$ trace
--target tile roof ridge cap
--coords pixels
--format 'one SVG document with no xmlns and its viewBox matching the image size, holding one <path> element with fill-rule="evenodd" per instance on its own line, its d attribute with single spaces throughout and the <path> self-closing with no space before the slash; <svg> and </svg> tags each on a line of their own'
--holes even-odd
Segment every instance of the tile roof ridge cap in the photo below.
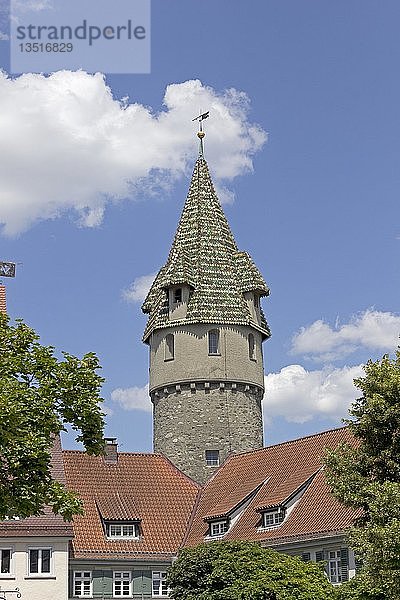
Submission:
<svg viewBox="0 0 400 600">
<path fill-rule="evenodd" d="M 212 474 L 202 487 L 203 490 L 207 489 L 209 485 L 210 484 L 211 484 L 217 475 L 218 474 L 225 468 L 232 459 L 240 455 L 234 452 L 232 450 L 227 456 L 225 460 Z M 244 454 L 246 453 L 242 453 L 240 454 Z"/>
<path fill-rule="evenodd" d="M 161 458 L 165 460 L 165 462 L 171 466 L 173 470 L 183 478 L 190 482 L 190 483 L 195 484 L 199 491 L 201 490 L 203 486 L 197 482 L 192 478 L 179 469 L 169 458 L 162 453 L 160 453 L 154 454 L 156 453 L 152 454 Z"/>
<path fill-rule="evenodd" d="M 139 452 L 121 451 L 123 452 L 118 451 L 118 455 L 143 456 L 147 457 L 151 456 L 152 457 L 163 458 L 162 453 L 146 452 Z M 102 457 L 102 455 L 89 455 L 86 450 L 72 449 L 63 449 L 62 452 L 66 454 L 77 454 L 97 457 Z"/>
<path fill-rule="evenodd" d="M 180 546 L 179 549 L 183 548 L 185 545 L 189 536 L 197 511 L 202 495 L 203 488 L 201 487 L 200 487 L 197 493 L 195 501 L 190 515 L 185 529 L 185 533 Z"/>
<path fill-rule="evenodd" d="M 292 439 L 281 442 L 267 446 L 264 446 L 260 448 L 242 452 L 238 453 L 232 453 L 231 458 L 238 458 L 247 455 L 267 450 L 273 448 L 288 444 L 292 444 L 300 441 L 330 433 L 348 429 L 348 426 L 343 426 L 335 428 L 318 432 L 297 438 Z"/>
</svg>

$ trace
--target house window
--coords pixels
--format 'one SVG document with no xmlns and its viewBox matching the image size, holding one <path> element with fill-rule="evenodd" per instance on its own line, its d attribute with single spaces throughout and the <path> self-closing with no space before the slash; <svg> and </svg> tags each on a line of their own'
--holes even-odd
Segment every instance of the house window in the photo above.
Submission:
<svg viewBox="0 0 400 600">
<path fill-rule="evenodd" d="M 249 358 L 252 360 L 256 360 L 255 345 L 255 341 L 254 336 L 251 332 L 248 336 L 248 344 Z"/>
<path fill-rule="evenodd" d="M 205 451 L 205 455 L 206 465 L 209 466 L 213 467 L 215 466 L 219 466 L 219 450 L 207 450 Z"/>
<path fill-rule="evenodd" d="M 132 596 L 132 583 L 131 572 L 115 571 L 113 573 L 113 595 L 116 597 L 128 597 Z"/>
<path fill-rule="evenodd" d="M 91 571 L 74 571 L 74 579 L 73 586 L 74 594 L 73 592 L 74 597 L 92 597 L 92 575 Z"/>
<path fill-rule="evenodd" d="M 176 288 L 173 293 L 174 303 L 175 304 L 181 303 L 182 301 L 182 288 Z"/>
<path fill-rule="evenodd" d="M 329 580 L 333 583 L 338 583 L 342 582 L 342 576 L 341 553 L 341 550 L 328 551 L 328 559 L 327 568 Z"/>
<path fill-rule="evenodd" d="M 11 558 L 12 552 L 10 548 L 3 548 L 1 549 L 0 550 L 0 573 L 3 574 L 10 574 L 11 572 Z"/>
<path fill-rule="evenodd" d="M 225 521 L 220 521 L 212 522 L 210 525 L 210 536 L 214 537 L 223 535 L 227 532 L 229 528 L 229 524 L 227 520 L 223 520 Z"/>
<path fill-rule="evenodd" d="M 106 534 L 109 539 L 133 539 L 138 537 L 138 525 L 135 523 L 106 523 Z"/>
<path fill-rule="evenodd" d="M 279 526 L 284 520 L 285 516 L 285 510 L 282 506 L 274 509 L 263 512 L 263 527 L 266 528 Z"/>
<path fill-rule="evenodd" d="M 28 571 L 29 575 L 47 575 L 51 573 L 51 564 L 52 552 L 51 548 L 29 548 L 28 559 L 29 562 L 28 567 Z"/>
<path fill-rule="evenodd" d="M 332 549 L 317 551 L 315 554 L 315 558 L 316 562 L 324 561 L 324 567 L 328 578 L 332 584 L 337 584 L 348 580 L 349 576 L 349 553 L 348 548 L 341 548 L 339 549 Z"/>
<path fill-rule="evenodd" d="M 219 353 L 219 332 L 217 329 L 213 329 L 208 332 L 208 351 L 210 355 L 218 355 Z"/>
<path fill-rule="evenodd" d="M 174 335 L 172 334 L 168 334 L 165 338 L 165 353 L 164 360 L 173 360 L 174 358 Z"/>
<path fill-rule="evenodd" d="M 162 571 L 152 571 L 152 595 L 156 597 L 160 597 L 164 596 L 165 598 L 168 594 L 168 591 L 166 577 L 166 572 Z"/>
</svg>

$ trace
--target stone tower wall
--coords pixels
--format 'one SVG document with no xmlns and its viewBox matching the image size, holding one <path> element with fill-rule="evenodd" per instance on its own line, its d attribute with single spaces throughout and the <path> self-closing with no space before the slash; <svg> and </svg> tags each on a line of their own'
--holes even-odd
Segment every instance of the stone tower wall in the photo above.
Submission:
<svg viewBox="0 0 400 600">
<path fill-rule="evenodd" d="M 203 483 L 212 475 L 216 467 L 207 466 L 205 460 L 205 450 L 219 450 L 221 465 L 231 451 L 238 452 L 256 449 L 263 446 L 263 434 L 261 404 L 263 389 L 257 386 L 242 383 L 198 381 L 196 382 L 168 386 L 151 394 L 154 408 L 154 451 L 163 453 L 180 469 L 198 482 Z"/>
</svg>

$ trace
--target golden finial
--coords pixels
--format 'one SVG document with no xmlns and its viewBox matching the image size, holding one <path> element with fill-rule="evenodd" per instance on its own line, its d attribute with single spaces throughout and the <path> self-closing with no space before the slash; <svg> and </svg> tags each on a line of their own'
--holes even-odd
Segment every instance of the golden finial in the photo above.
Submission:
<svg viewBox="0 0 400 600">
<path fill-rule="evenodd" d="M 204 149 L 203 140 L 205 136 L 205 132 L 203 131 L 202 122 L 205 119 L 209 117 L 209 111 L 205 112 L 207 113 L 203 113 L 196 117 L 196 118 L 192 119 L 192 121 L 199 121 L 199 130 L 197 133 L 198 138 L 200 139 L 200 143 L 199 154 L 202 157 L 204 153 Z"/>
</svg>

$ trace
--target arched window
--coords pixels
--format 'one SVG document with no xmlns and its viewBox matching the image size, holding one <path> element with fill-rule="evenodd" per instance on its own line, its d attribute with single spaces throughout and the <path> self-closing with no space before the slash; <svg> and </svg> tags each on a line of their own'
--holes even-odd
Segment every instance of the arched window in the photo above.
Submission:
<svg viewBox="0 0 400 600">
<path fill-rule="evenodd" d="M 251 333 L 249 333 L 248 338 L 248 344 L 249 358 L 252 360 L 256 360 L 255 346 L 255 342 L 254 335 Z"/>
<path fill-rule="evenodd" d="M 218 355 L 219 353 L 219 330 L 217 329 L 213 329 L 208 332 L 208 351 L 210 355 Z"/>
<path fill-rule="evenodd" d="M 174 335 L 172 334 L 167 334 L 166 338 L 165 339 L 165 351 L 164 360 L 173 360 L 174 358 Z"/>
</svg>

